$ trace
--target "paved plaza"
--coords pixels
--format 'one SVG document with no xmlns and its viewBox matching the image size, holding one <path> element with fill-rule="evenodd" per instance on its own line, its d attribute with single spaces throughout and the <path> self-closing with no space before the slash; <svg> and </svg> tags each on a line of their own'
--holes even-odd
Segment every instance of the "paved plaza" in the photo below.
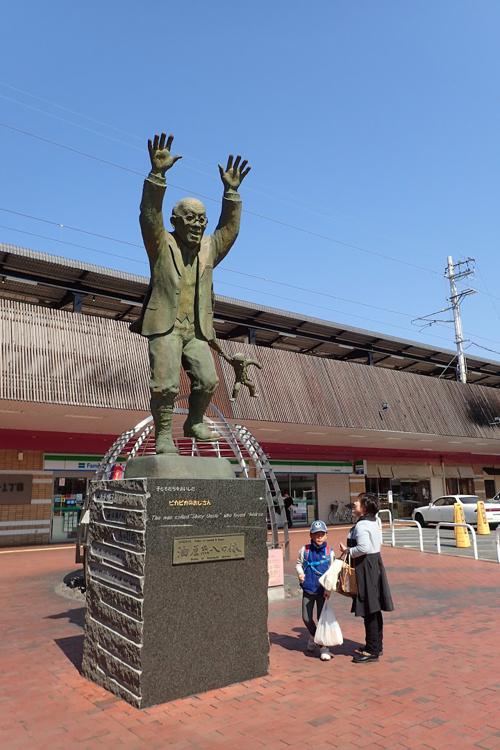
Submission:
<svg viewBox="0 0 500 750">
<path fill-rule="evenodd" d="M 269 676 L 139 711 L 86 680 L 78 673 L 82 655 L 84 608 L 78 600 L 60 596 L 62 576 L 75 568 L 73 548 L 49 547 L 40 549 L 0 551 L 1 623 L 0 746 L 7 750 L 89 748 L 175 748 L 179 750 L 207 750 L 211 748 L 294 748 L 439 749 L 500 748 L 500 659 L 498 653 L 500 565 L 459 557 L 431 555 L 408 549 L 382 549 L 397 609 L 385 617 L 385 654 L 378 663 L 354 665 L 349 654 L 363 639 L 363 621 L 348 614 L 349 601 L 336 596 L 336 609 L 346 641 L 335 650 L 335 659 L 325 663 L 302 652 L 305 644 L 297 587 L 292 583 L 287 599 L 270 605 L 269 627 L 271 648 Z M 306 540 L 306 532 L 293 531 L 290 544 L 293 553 Z M 336 545 L 346 534 L 337 528 L 328 535 Z M 291 581 L 294 553 L 286 564 L 287 581 Z M 187 592 L 184 605 L 189 610 L 189 596 Z"/>
</svg>

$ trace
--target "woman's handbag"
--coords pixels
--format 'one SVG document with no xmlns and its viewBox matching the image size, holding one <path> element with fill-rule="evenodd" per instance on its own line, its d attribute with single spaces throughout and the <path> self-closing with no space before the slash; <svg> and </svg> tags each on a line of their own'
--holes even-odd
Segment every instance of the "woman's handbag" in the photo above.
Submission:
<svg viewBox="0 0 500 750">
<path fill-rule="evenodd" d="M 339 594 L 353 598 L 357 596 L 357 582 L 355 569 L 351 562 L 351 554 L 346 550 L 344 559 L 342 560 L 343 564 L 338 577 L 337 586 L 336 590 Z"/>
</svg>

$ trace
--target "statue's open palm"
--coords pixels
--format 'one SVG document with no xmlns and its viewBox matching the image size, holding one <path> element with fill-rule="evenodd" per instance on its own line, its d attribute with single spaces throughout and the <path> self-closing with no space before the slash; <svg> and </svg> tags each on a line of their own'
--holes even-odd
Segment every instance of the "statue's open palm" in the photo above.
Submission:
<svg viewBox="0 0 500 750">
<path fill-rule="evenodd" d="M 218 164 L 221 179 L 226 189 L 229 188 L 235 190 L 237 190 L 243 180 L 251 169 L 247 160 L 241 161 L 241 156 L 237 155 L 233 163 L 233 155 L 229 155 L 226 168 L 224 169 L 222 165 Z"/>
<path fill-rule="evenodd" d="M 152 140 L 148 139 L 148 148 L 153 172 L 164 174 L 169 169 L 175 164 L 175 162 L 182 158 L 180 155 L 171 155 L 171 148 L 173 141 L 173 135 L 169 135 L 167 140 L 166 133 L 161 133 L 160 137 L 156 134 Z"/>
</svg>

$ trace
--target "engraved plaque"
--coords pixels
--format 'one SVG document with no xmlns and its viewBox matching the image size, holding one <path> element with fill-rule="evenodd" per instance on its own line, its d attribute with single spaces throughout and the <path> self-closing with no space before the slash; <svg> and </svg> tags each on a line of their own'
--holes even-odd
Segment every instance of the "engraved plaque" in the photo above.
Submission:
<svg viewBox="0 0 500 750">
<path fill-rule="evenodd" d="M 231 534 L 225 535 L 175 538 L 173 545 L 173 565 L 214 561 L 244 559 L 245 555 L 245 534 Z"/>
</svg>

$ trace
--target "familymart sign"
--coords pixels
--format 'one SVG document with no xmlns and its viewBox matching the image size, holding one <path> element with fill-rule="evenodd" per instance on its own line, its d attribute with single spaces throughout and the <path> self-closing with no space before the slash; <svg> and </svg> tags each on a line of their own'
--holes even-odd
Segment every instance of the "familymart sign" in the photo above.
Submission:
<svg viewBox="0 0 500 750">
<path fill-rule="evenodd" d="M 270 463 L 275 472 L 292 473 L 296 473 L 300 474 L 305 472 L 335 474 L 342 474 L 365 473 L 364 465 L 364 461 L 358 461 L 354 463 L 351 461 L 294 461 L 293 463 L 285 460 L 271 460 Z"/>
<path fill-rule="evenodd" d="M 99 455 L 88 455 L 84 454 L 80 455 L 52 454 L 45 454 L 43 466 L 44 470 L 49 471 L 69 471 L 96 472 L 102 460 L 103 456 Z M 126 463 L 125 459 L 118 459 L 117 463 Z"/>
</svg>

